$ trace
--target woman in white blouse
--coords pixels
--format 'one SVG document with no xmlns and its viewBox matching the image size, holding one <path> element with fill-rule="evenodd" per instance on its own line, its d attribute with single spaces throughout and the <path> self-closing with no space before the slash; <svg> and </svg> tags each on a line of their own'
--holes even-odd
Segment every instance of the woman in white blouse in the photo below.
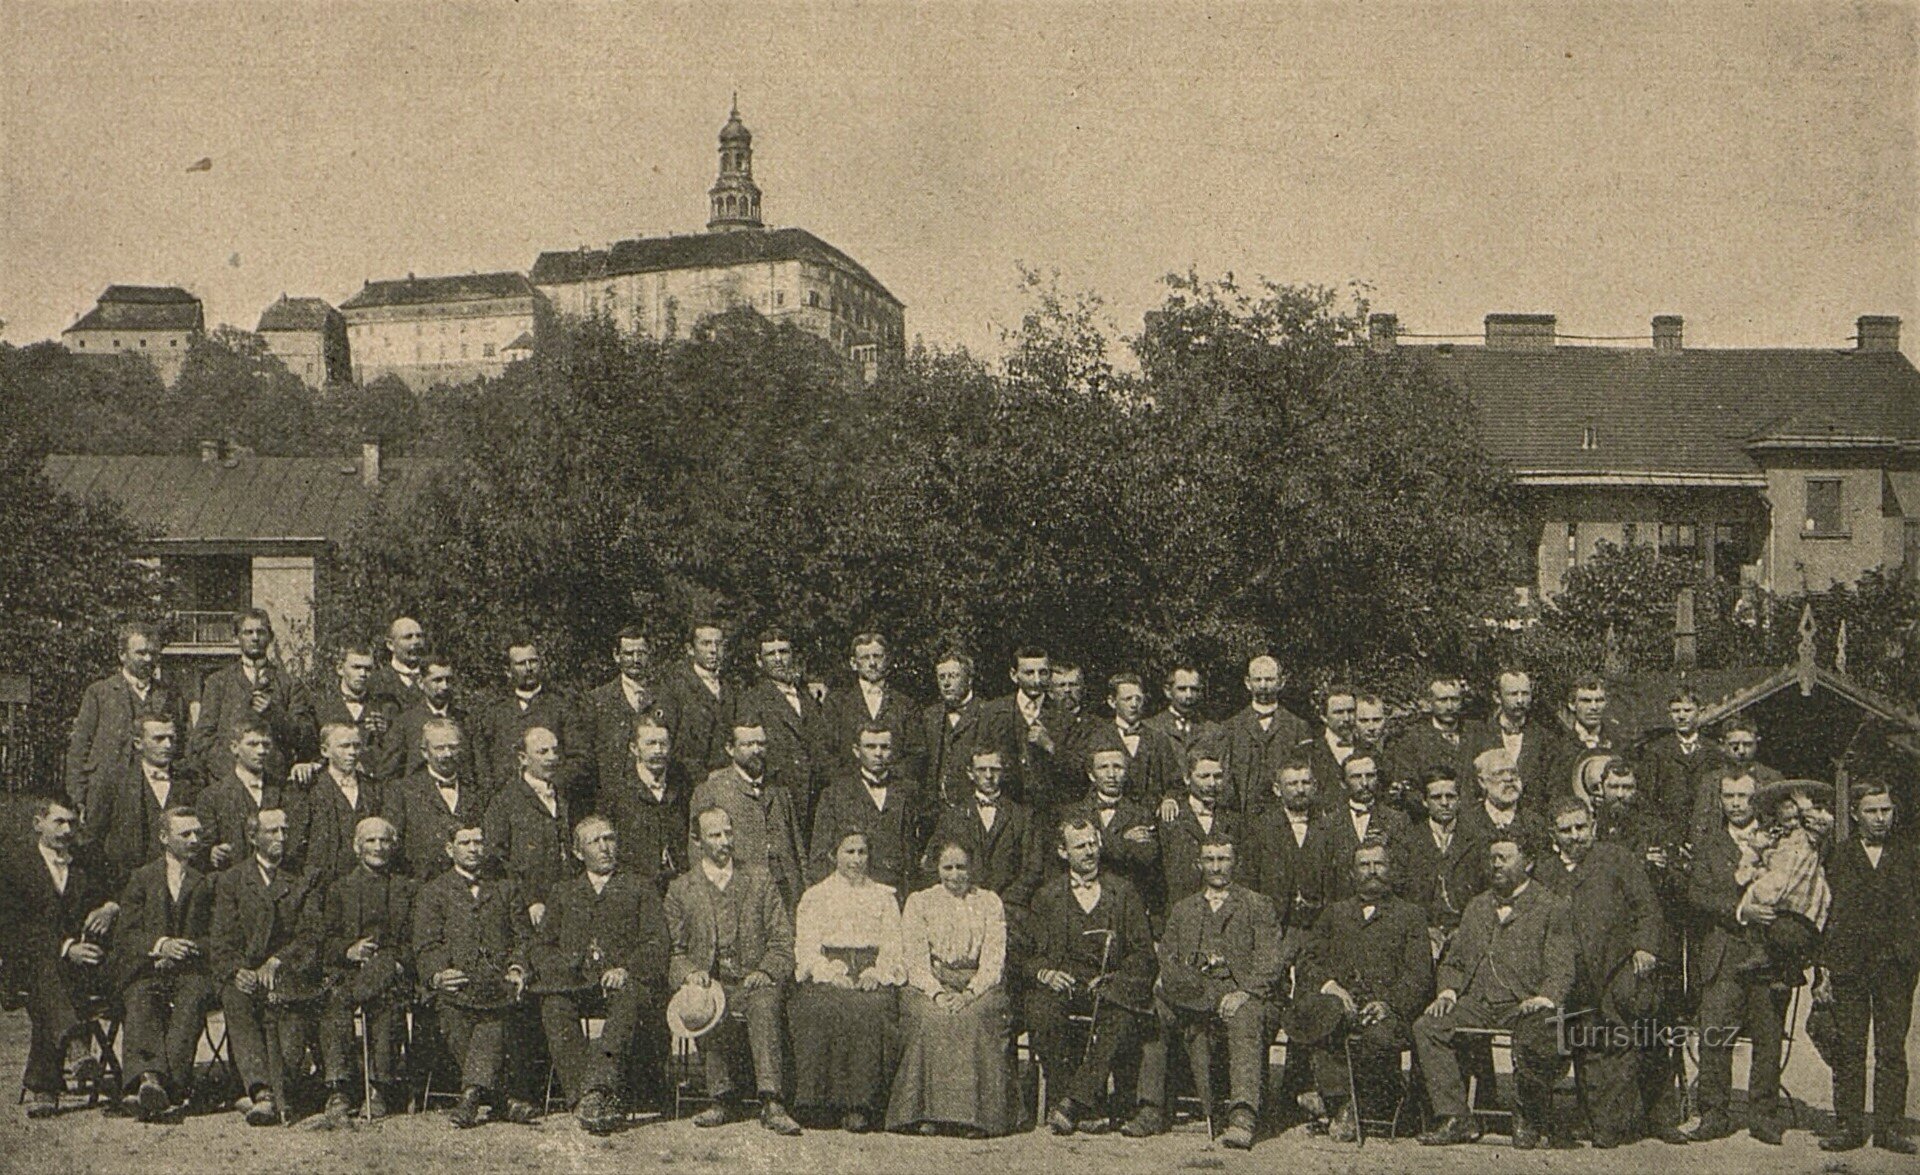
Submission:
<svg viewBox="0 0 1920 1175">
<path fill-rule="evenodd" d="M 877 1117 L 887 1095 L 895 1050 L 896 990 L 907 977 L 902 963 L 899 908 L 893 889 L 867 877 L 869 845 L 864 832 L 850 831 L 837 842 L 835 872 L 806 891 L 799 904 L 795 922 L 797 987 L 789 1006 L 796 1070 L 796 1108 L 817 1120 L 837 1115 L 844 1130 L 866 1131 Z"/>
<path fill-rule="evenodd" d="M 902 1046 L 886 1118 L 888 1130 L 914 1129 L 929 1135 L 945 1130 L 975 1137 L 1002 1135 L 1015 1129 L 1017 1093 L 1008 1056 L 1008 1004 L 1002 981 L 1006 950 L 1006 926 L 1000 898 L 972 884 L 970 852 L 963 844 L 948 842 L 934 846 L 940 884 L 911 895 L 904 906 L 902 933 L 907 987 L 902 996 Z"/>
</svg>

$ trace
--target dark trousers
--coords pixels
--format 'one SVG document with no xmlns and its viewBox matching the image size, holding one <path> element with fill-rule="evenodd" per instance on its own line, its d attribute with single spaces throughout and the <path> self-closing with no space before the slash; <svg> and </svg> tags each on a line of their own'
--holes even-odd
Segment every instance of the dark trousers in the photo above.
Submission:
<svg viewBox="0 0 1920 1175">
<path fill-rule="evenodd" d="M 1833 1097 L 1836 1114 L 1844 1126 L 1864 1128 L 1867 1122 L 1865 1099 L 1865 1066 L 1869 1025 L 1873 1040 L 1873 1121 L 1875 1131 L 1896 1132 L 1903 1122 L 1908 1086 L 1908 1067 L 1904 1048 L 1909 1031 L 1917 971 L 1891 963 L 1868 972 L 1851 974 L 1832 973 L 1833 1009 L 1840 1049 L 1832 1060 Z"/>
<path fill-rule="evenodd" d="M 185 1099 L 192 1091 L 195 1058 L 201 1032 L 214 998 L 212 980 L 203 973 L 147 976 L 130 983 L 122 995 L 124 1072 L 128 1089 L 137 1087 L 143 1074 L 157 1073 L 175 1101 Z"/>
<path fill-rule="evenodd" d="M 1302 1043 L 1310 1050 L 1314 1086 L 1328 1105 L 1337 1105 L 1349 1099 L 1351 1087 L 1357 1090 L 1360 1101 L 1356 1111 L 1370 1118 L 1392 1113 L 1404 1092 L 1400 1057 L 1411 1041 L 1408 1025 L 1396 1014 L 1390 1013 L 1385 1020 L 1361 1027 L 1348 1017 L 1323 1041 Z M 1335 999 L 1319 992 L 1306 998 Z M 1352 1059 L 1351 1070 L 1347 1061 L 1350 1050 Z"/>
<path fill-rule="evenodd" d="M 307 1013 L 291 1009 L 278 1009 L 269 1014 L 265 991 L 244 994 L 232 983 L 222 985 L 220 1000 L 232 1059 L 247 1095 L 252 1096 L 262 1089 L 274 1090 L 282 1086 L 290 1069 L 303 1059 L 313 1039 L 313 1020 Z M 282 1073 L 271 1074 L 267 1038 L 268 1031 L 276 1032 Z"/>
<path fill-rule="evenodd" d="M 1464 1116 L 1469 1112 L 1463 1068 L 1479 1039 L 1455 1036 L 1457 1028 L 1512 1030 L 1512 1053 L 1516 1092 L 1516 1112 L 1522 1120 L 1539 1127 L 1546 1124 L 1553 1084 L 1563 1063 L 1554 1048 L 1551 1023 L 1543 1013 L 1516 1016 L 1517 1005 L 1492 1005 L 1470 993 L 1460 998 L 1446 1017 L 1423 1015 L 1412 1024 L 1411 1034 L 1434 1113 L 1441 1116 Z"/>
<path fill-rule="evenodd" d="M 1748 1086 L 1748 1113 L 1772 1115 L 1778 1101 L 1784 1019 L 1790 992 L 1772 989 L 1764 979 L 1744 981 L 1742 976 L 1725 965 L 1701 995 L 1700 1008 L 1701 1039 L 1698 1084 L 1699 1109 L 1703 1113 L 1726 1113 L 1730 1102 L 1733 1037 L 1742 1028 L 1750 1038 L 1752 1057 Z"/>
<path fill-rule="evenodd" d="M 1638 1078 L 1641 1052 L 1630 1048 L 1597 1048 L 1579 1051 L 1577 1058 L 1586 1100 L 1588 1116 L 1596 1141 L 1631 1142 L 1645 1135 L 1646 1120 Z"/>
<path fill-rule="evenodd" d="M 736 1097 L 737 1086 L 728 1055 L 737 1043 L 742 1019 L 751 1054 L 757 1093 L 779 1100 L 784 1090 L 784 1042 L 783 990 L 779 983 L 749 991 L 732 982 L 724 983 L 728 1015 L 705 1039 L 700 1051 L 710 1096 L 716 1099 Z"/>
<path fill-rule="evenodd" d="M 473 1010 L 443 998 L 435 1003 L 442 1034 L 460 1069 L 462 1088 L 498 1092 L 502 1090 L 506 1059 L 506 1044 L 510 1010 Z"/>
<path fill-rule="evenodd" d="M 344 990 L 336 989 L 329 997 L 322 1015 L 320 1036 L 326 1079 L 331 1085 L 351 1082 L 360 1072 L 360 1048 L 356 1039 L 355 1020 L 356 1005 Z M 404 1007 L 396 998 L 375 998 L 365 1004 L 369 1080 L 379 1084 L 389 1084 L 398 1080 L 401 1045 L 404 1035 Z"/>
<path fill-rule="evenodd" d="M 541 1015 L 548 1048 L 566 1098 L 574 1105 L 588 1091 L 620 1093 L 641 1019 L 651 1004 L 640 985 L 631 981 L 623 989 L 603 994 L 552 993 L 541 997 Z M 584 1033 L 581 1017 L 600 1017 L 604 1021 L 599 1037 L 590 1039 Z"/>
<path fill-rule="evenodd" d="M 97 968 L 83 968 L 56 958 L 47 958 L 27 963 L 28 996 L 26 1006 L 30 1024 L 30 1043 L 23 1084 L 28 1091 L 38 1093 L 59 1093 L 64 1089 L 63 1073 L 66 1043 L 81 1027 L 75 1008 L 76 1003 L 85 997 L 91 984 L 97 980 Z"/>
<path fill-rule="evenodd" d="M 1089 1110 L 1107 1107 L 1107 1084 L 1117 1065 L 1139 1049 L 1150 1030 L 1148 1016 L 1102 1000 L 1090 1042 L 1085 1044 L 1085 1062 L 1073 1048 L 1075 1032 L 1069 1014 L 1091 1012 L 1091 1000 L 1083 996 L 1072 999 L 1038 985 L 1027 996 L 1025 1008 L 1029 1034 L 1048 1079 L 1056 1106 L 1064 1097 Z"/>
</svg>

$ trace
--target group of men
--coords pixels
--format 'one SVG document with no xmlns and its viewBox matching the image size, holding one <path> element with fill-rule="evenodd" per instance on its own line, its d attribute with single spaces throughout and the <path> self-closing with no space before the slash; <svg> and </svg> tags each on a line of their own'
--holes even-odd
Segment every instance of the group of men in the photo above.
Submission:
<svg viewBox="0 0 1920 1175">
<path fill-rule="evenodd" d="M 506 693 L 470 710 L 417 620 L 395 618 L 382 649 L 343 649 L 326 689 L 304 690 L 273 660 L 271 622 L 253 611 L 238 618 L 239 659 L 207 677 L 193 706 L 155 673 L 158 637 L 137 625 L 124 632 L 120 671 L 89 687 L 69 745 L 65 798 L 37 805 L 30 850 L 10 855 L 4 961 L 33 1018 L 29 1115 L 57 1109 L 65 1053 L 85 1050 L 82 1016 L 96 999 L 124 1008 L 128 1109 L 160 1118 L 186 1099 L 205 1011 L 222 1009 L 250 1123 L 280 1120 L 287 1074 L 315 1042 L 332 1112 L 381 1112 L 397 1098 L 407 1018 L 435 1020 L 462 1070 L 455 1123 L 529 1120 L 546 1053 L 585 1126 L 609 1130 L 663 1068 L 668 994 L 720 983 L 742 1014 L 765 1124 L 794 1133 L 782 1104 L 780 991 L 792 978 L 792 911 L 849 829 L 866 833 L 872 877 L 904 895 L 935 880 L 929 845 L 968 845 L 974 880 L 1007 908 L 1009 985 L 1052 1092 L 1049 1129 L 1152 1134 L 1166 1128 L 1170 1054 L 1183 1052 L 1205 1097 L 1224 1049 L 1223 1144 L 1252 1146 L 1275 1031 L 1286 1028 L 1289 1082 L 1315 1126 L 1344 1139 L 1401 1103 L 1403 1051 L 1412 1052 L 1437 1124 L 1421 1141 L 1441 1146 L 1479 1137 L 1466 1078 L 1490 1075 L 1488 1035 L 1509 1034 L 1515 1059 L 1515 1146 L 1570 1142 L 1549 1098 L 1568 1055 L 1581 1062 L 1593 1145 L 1726 1137 L 1734 1036 L 1754 1040 L 1746 1124 L 1754 1139 L 1778 1143 L 1778 1040 L 1794 972 L 1756 964 L 1771 911 L 1744 898 L 1756 817 L 1784 780 L 1758 760 L 1759 732 L 1738 719 L 1704 735 L 1698 698 L 1676 693 L 1664 734 L 1636 744 L 1611 716 L 1603 680 L 1575 680 L 1558 715 L 1537 714 L 1527 672 L 1501 672 L 1487 721 L 1464 721 L 1465 683 L 1436 675 L 1408 728 L 1393 733 L 1380 696 L 1333 685 L 1312 727 L 1281 706 L 1282 667 L 1268 655 L 1247 662 L 1245 707 L 1213 723 L 1200 669 L 1177 665 L 1159 683 L 1168 705 L 1151 716 L 1147 683 L 1125 671 L 1107 678 L 1104 714 L 1086 705 L 1082 672 L 1030 646 L 1015 651 L 1009 694 L 982 700 L 966 653 L 936 659 L 937 703 L 917 707 L 897 686 L 885 636 L 862 632 L 849 643 L 850 685 L 827 693 L 809 682 L 786 633 L 759 633 L 748 684 L 728 675 L 725 628 L 697 620 L 665 668 L 639 627 L 617 635 L 612 681 L 574 700 L 547 687 L 538 642 L 518 639 L 505 650 Z M 1882 781 L 1854 788 L 1850 837 L 1824 849 L 1831 895 L 1817 996 L 1835 1012 L 1835 1150 L 1872 1143 L 1904 1154 L 1905 1036 L 1920 948 L 1911 902 L 1920 864 L 1912 838 L 1894 835 L 1895 793 Z M 1698 1126 L 1684 1135 L 1676 1022 L 1686 1014 L 1699 1049 Z M 1863 1101 L 1868 1027 L 1875 1042 L 1873 1117 Z M 737 1084 L 716 1049 L 708 1086 Z"/>
</svg>

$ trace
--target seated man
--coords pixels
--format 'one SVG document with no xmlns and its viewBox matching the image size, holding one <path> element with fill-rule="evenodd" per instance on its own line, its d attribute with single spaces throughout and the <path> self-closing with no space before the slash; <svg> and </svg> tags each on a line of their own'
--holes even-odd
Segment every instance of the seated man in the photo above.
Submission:
<svg viewBox="0 0 1920 1175">
<path fill-rule="evenodd" d="M 664 906 L 672 946 L 667 978 L 671 988 L 720 984 L 726 1006 L 743 1016 L 753 1059 L 754 1079 L 762 1105 L 761 1122 L 768 1130 L 783 1136 L 799 1135 L 800 1128 L 781 1103 L 784 1076 L 783 1027 L 784 983 L 795 972 L 794 929 L 783 898 L 766 869 L 734 861 L 732 821 L 725 808 L 715 805 L 702 808 L 694 818 L 700 859 L 670 884 Z M 713 1047 L 701 1049 L 711 1106 L 694 1117 L 696 1126 L 715 1127 L 738 1118 L 739 1093 L 722 1039 L 715 1039 Z M 712 1036 L 731 1031 L 723 1024 Z"/>
<path fill-rule="evenodd" d="M 1412 1028 L 1417 1055 L 1439 1126 L 1420 1139 L 1425 1145 L 1448 1145 L 1472 1141 L 1479 1135 L 1468 1109 L 1461 1057 L 1470 1040 L 1456 1036 L 1456 1030 L 1501 1028 L 1512 1031 L 1517 1098 L 1512 1142 L 1520 1150 L 1540 1147 L 1559 1059 L 1553 1013 L 1562 1008 L 1574 980 L 1575 942 L 1567 903 L 1544 885 L 1531 884 L 1533 845 L 1496 832 L 1488 848 L 1490 888 L 1472 899 L 1463 914 L 1459 931 L 1438 966 L 1438 994 Z"/>
<path fill-rule="evenodd" d="M 315 874 L 298 872 L 283 864 L 287 838 L 287 812 L 269 808 L 247 818 L 245 829 L 252 855 L 223 874 L 216 886 L 211 931 L 211 960 L 234 1062 L 246 1096 L 245 1117 L 249 1125 L 265 1126 L 281 1121 L 280 1099 L 290 1063 L 304 1057 L 312 1036 L 310 1018 L 301 1005 L 314 994 L 305 970 L 309 954 L 299 932 L 312 907 L 321 901 L 324 890 Z"/>
<path fill-rule="evenodd" d="M 317 929 L 311 936 L 330 983 L 321 1029 L 325 1076 L 331 1088 L 326 1111 L 331 1116 L 345 1115 L 355 1104 L 357 1065 L 354 1020 L 356 1011 L 365 1015 L 368 1089 L 364 1109 L 369 1118 L 382 1118 L 397 1100 L 401 1103 L 399 1056 L 413 974 L 411 944 L 413 907 L 421 885 L 395 868 L 399 837 L 392 823 L 378 816 L 361 820 L 354 830 L 355 869 L 327 890 Z"/>
<path fill-rule="evenodd" d="M 1279 915 L 1268 897 L 1235 883 L 1236 849 L 1233 841 L 1216 832 L 1201 842 L 1197 867 L 1204 888 L 1180 901 L 1169 911 L 1160 950 L 1160 990 L 1155 1006 L 1164 1034 L 1178 1033 L 1184 1044 L 1197 1091 L 1209 1090 L 1214 1033 L 1224 1031 L 1231 1075 L 1222 1145 L 1243 1150 L 1252 1146 L 1267 1068 L 1267 1053 L 1278 1023 L 1278 985 L 1285 972 Z M 1141 1072 L 1142 1108 L 1123 1130 L 1130 1138 L 1159 1132 L 1165 1096 L 1165 1046 L 1147 1049 Z"/>
<path fill-rule="evenodd" d="M 135 870 L 124 890 L 109 970 L 124 1007 L 123 1038 L 129 1107 L 144 1121 L 154 1121 L 191 1096 L 197 1046 L 213 996 L 208 960 L 214 883 L 192 866 L 204 836 L 200 818 L 191 808 L 171 805 L 163 814 L 160 841 L 164 856 Z"/>
<path fill-rule="evenodd" d="M 1290 1013 L 1290 1043 L 1309 1051 L 1321 1108 L 1340 1106 L 1330 1129 L 1336 1141 L 1354 1141 L 1362 1109 L 1377 1112 L 1397 1104 L 1401 1093 L 1400 1054 L 1410 1042 L 1409 1025 L 1419 1014 L 1430 989 L 1432 966 L 1428 931 L 1421 907 L 1392 893 L 1392 847 L 1370 837 L 1350 852 L 1354 894 L 1328 907 L 1317 921 L 1296 965 L 1296 1000 Z"/>
<path fill-rule="evenodd" d="M 445 849 L 452 867 L 422 887 L 415 902 L 413 932 L 415 967 L 431 992 L 442 1032 L 461 1070 L 462 1097 L 448 1117 L 458 1129 L 480 1125 L 482 1105 L 492 1104 L 495 1119 L 518 1124 L 531 1124 L 539 1116 L 531 1103 L 501 1092 L 520 1085 L 508 1068 L 523 1063 L 523 1057 L 506 1049 L 510 1020 L 520 1009 L 527 978 L 526 958 L 532 930 L 524 897 L 513 881 L 481 875 L 488 847 L 484 830 L 471 825 L 450 829 Z"/>
<path fill-rule="evenodd" d="M 71 805 L 43 797 L 33 804 L 33 838 L 30 844 L 10 846 L 0 865 L 0 952 L 5 990 L 25 991 L 31 1032 L 23 1086 L 30 1098 L 28 1118 L 45 1118 L 57 1113 L 64 1085 L 63 1062 L 89 1048 L 75 1004 L 104 990 L 105 942 L 120 908 L 73 859 L 78 820 Z"/>
<path fill-rule="evenodd" d="M 1067 863 L 1067 873 L 1050 878 L 1035 894 L 1032 922 L 1036 943 L 1030 974 L 1035 984 L 1025 1000 L 1026 1023 L 1055 1100 L 1046 1122 L 1054 1134 L 1105 1129 L 1108 1080 L 1118 1064 L 1139 1048 L 1150 1027 L 1153 983 L 1158 970 L 1146 908 L 1130 883 L 1100 869 L 1102 835 L 1086 818 L 1068 817 L 1057 826 L 1056 851 Z M 1075 1050 L 1070 1041 L 1071 1014 L 1092 1015 L 1085 1047 Z"/>
<path fill-rule="evenodd" d="M 649 876 L 620 866 L 617 835 L 607 819 L 592 815 L 575 826 L 572 851 L 584 866 L 583 874 L 554 886 L 533 949 L 535 987 L 541 994 L 541 1014 L 549 1049 L 565 1095 L 573 1103 L 583 1128 L 594 1134 L 608 1134 L 623 1118 L 622 1085 L 642 1020 L 657 1016 L 668 953 L 667 934 L 661 899 Z M 581 1017 L 599 1017 L 605 1022 L 597 1039 L 588 1040 L 581 1028 Z"/>
</svg>

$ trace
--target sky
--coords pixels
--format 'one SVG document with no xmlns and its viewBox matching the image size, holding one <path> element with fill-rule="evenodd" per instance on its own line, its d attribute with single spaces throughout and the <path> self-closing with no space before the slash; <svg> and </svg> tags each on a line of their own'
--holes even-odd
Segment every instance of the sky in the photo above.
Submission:
<svg viewBox="0 0 1920 1175">
<path fill-rule="evenodd" d="M 529 268 L 540 251 L 704 228 L 720 127 L 737 90 L 769 224 L 803 226 L 851 254 L 905 302 L 909 335 L 992 355 L 1024 309 L 1018 266 L 1058 269 L 1064 286 L 1101 293 L 1121 334 L 1135 332 L 1170 271 L 1367 287 L 1374 309 L 1398 313 L 1403 331 L 1473 335 L 1488 312 L 1555 312 L 1564 334 L 1645 337 L 1653 314 L 1682 314 L 1689 346 L 1849 346 L 1858 314 L 1901 314 L 1905 352 L 1919 355 L 1916 9 L 1913 5 L 1728 3 L 893 4 L 231 3 L 6 3 L 0 28 L 0 337 L 19 343 L 58 335 L 111 283 L 181 284 L 203 297 L 209 320 L 249 327 L 281 292 L 342 302 L 369 279 Z"/>
</svg>

